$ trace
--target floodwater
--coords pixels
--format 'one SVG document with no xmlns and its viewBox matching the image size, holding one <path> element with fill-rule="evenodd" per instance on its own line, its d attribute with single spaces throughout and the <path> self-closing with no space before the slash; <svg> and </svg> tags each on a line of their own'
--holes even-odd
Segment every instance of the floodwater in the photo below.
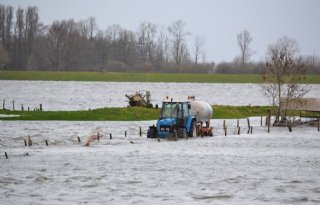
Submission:
<svg viewBox="0 0 320 205">
<path fill-rule="evenodd" d="M 203 100 L 211 104 L 236 105 L 270 105 L 269 100 L 263 95 L 259 84 L 234 84 L 190 83 L 147 83 L 125 82 L 74 82 L 40 81 L 6 81 L 0 80 L 0 101 L 6 100 L 5 105 L 7 109 L 12 109 L 12 101 L 15 100 L 15 109 L 21 109 L 21 103 L 26 110 L 29 106 L 30 109 L 38 108 L 41 103 L 44 110 L 84 110 L 105 107 L 126 107 L 128 104 L 126 94 L 130 95 L 139 90 L 151 90 L 152 103 L 160 105 L 162 100 L 167 96 L 176 99 L 185 99 L 189 96 L 195 96 L 196 99 Z M 307 97 L 320 97 L 320 85 L 312 85 L 312 88 Z"/>
<path fill-rule="evenodd" d="M 270 134 L 265 127 L 260 127 L 259 118 L 252 118 L 253 134 L 246 134 L 246 119 L 240 120 L 241 135 L 236 134 L 234 120 L 226 120 L 229 132 L 226 138 L 222 132 L 222 120 L 211 120 L 214 127 L 214 137 L 208 137 L 174 141 L 146 139 L 146 128 L 156 121 L 132 122 L 75 122 L 53 121 L 0 121 L 0 204 L 4 205 L 15 204 L 320 204 L 320 134 L 315 127 L 296 127 L 291 134 L 287 128 L 271 128 Z M 96 141 L 89 147 L 83 147 L 83 142 L 93 131 L 99 131 L 102 135 L 100 141 Z M 25 147 L 23 141 L 29 134 L 33 142 L 33 147 Z M 139 126 L 142 126 L 143 136 L 139 137 Z M 45 138 L 50 142 L 48 148 L 44 142 Z M 8 153 L 8 160 L 4 156 L 4 152 Z M 77 137 L 81 139 L 82 143 L 78 142 Z M 127 130 L 127 138 L 123 135 Z"/>
</svg>

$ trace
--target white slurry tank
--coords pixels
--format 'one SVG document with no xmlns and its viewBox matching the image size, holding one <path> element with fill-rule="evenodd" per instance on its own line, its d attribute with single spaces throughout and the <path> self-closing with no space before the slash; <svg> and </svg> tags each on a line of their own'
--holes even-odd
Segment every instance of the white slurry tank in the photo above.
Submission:
<svg viewBox="0 0 320 205">
<path fill-rule="evenodd" d="M 212 108 L 207 102 L 203 101 L 199 101 L 195 100 L 196 101 L 191 101 L 191 114 L 195 116 L 196 116 L 197 122 L 198 123 L 208 122 L 210 119 L 213 113 L 213 109 Z"/>
</svg>

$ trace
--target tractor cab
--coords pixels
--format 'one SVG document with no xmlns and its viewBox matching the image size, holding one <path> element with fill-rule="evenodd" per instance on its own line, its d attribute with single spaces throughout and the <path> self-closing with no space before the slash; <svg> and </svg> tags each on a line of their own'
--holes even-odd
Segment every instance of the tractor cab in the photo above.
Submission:
<svg viewBox="0 0 320 205">
<path fill-rule="evenodd" d="M 193 136 L 193 125 L 195 128 L 195 117 L 191 115 L 191 106 L 190 101 L 172 101 L 165 100 L 162 104 L 162 109 L 159 118 L 157 122 L 157 126 L 151 126 L 148 131 L 148 137 L 151 138 L 159 137 L 160 138 L 166 138 L 175 135 L 180 138 L 184 138 L 188 134 L 189 136 Z M 192 132 L 190 135 L 190 131 Z"/>
</svg>

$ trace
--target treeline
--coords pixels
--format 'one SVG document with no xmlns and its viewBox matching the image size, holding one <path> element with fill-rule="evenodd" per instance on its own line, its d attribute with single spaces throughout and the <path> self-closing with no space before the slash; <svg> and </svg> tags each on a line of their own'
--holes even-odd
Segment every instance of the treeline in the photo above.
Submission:
<svg viewBox="0 0 320 205">
<path fill-rule="evenodd" d="M 29 7 L 25 9 L 8 6 L 0 4 L 0 67 L 4 69 L 13 70 L 43 70 L 66 71 L 96 71 L 103 72 L 107 71 L 126 72 L 165 72 L 208 73 L 212 72 L 227 73 L 259 73 L 264 63 L 239 63 L 235 62 L 229 63 L 221 63 L 217 65 L 213 63 L 207 63 L 205 59 L 205 51 L 203 50 L 204 40 L 198 36 L 194 38 L 193 45 L 187 45 L 186 39 L 189 33 L 185 28 L 185 23 L 179 20 L 166 27 L 161 27 L 155 24 L 148 22 L 141 22 L 136 31 L 130 31 L 118 25 L 109 26 L 105 31 L 99 28 L 94 17 L 90 17 L 84 20 L 79 21 L 69 20 L 55 21 L 50 25 L 45 25 L 39 21 L 38 7 Z M 311 64 L 316 65 L 314 71 L 319 72 L 319 61 L 317 58 L 317 64 Z"/>
</svg>

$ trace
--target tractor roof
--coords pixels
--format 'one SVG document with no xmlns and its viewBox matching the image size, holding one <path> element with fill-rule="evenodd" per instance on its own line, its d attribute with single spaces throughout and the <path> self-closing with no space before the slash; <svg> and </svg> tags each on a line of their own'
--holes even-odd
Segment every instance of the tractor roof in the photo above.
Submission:
<svg viewBox="0 0 320 205">
<path fill-rule="evenodd" d="M 188 103 L 191 101 L 187 100 L 183 100 L 177 99 L 179 100 L 172 100 L 172 103 Z M 161 102 L 165 102 L 170 103 L 171 101 L 171 99 L 165 99 Z"/>
</svg>

